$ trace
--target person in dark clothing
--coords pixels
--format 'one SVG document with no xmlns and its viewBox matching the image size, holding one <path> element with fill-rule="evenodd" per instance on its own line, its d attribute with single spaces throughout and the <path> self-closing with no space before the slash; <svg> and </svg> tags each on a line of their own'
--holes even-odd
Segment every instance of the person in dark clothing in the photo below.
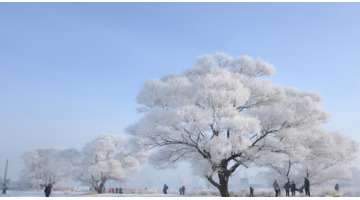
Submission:
<svg viewBox="0 0 360 200">
<path fill-rule="evenodd" d="M 303 186 L 305 190 L 305 194 L 308 196 L 310 196 L 310 182 L 308 178 L 306 177 L 304 177 L 304 186 Z"/>
<path fill-rule="evenodd" d="M 254 188 L 252 187 L 250 187 L 250 197 L 254 197 Z"/>
<path fill-rule="evenodd" d="M 291 190 L 292 196 L 295 196 L 296 187 L 296 183 L 295 185 L 294 181 L 292 181 L 290 186 Z"/>
<path fill-rule="evenodd" d="M 291 185 L 290 187 L 290 182 L 288 178 L 288 181 L 284 186 L 286 192 L 286 196 L 289 197 L 289 193 Z"/>
<path fill-rule="evenodd" d="M 163 193 L 166 194 L 167 194 L 168 186 L 165 184 L 163 188 Z"/>
<path fill-rule="evenodd" d="M 339 188 L 339 184 L 336 183 L 335 188 L 336 192 L 337 191 L 341 190 Z"/>
<path fill-rule="evenodd" d="M 185 195 L 185 186 L 182 186 L 182 194 Z"/>
<path fill-rule="evenodd" d="M 51 184 L 47 184 L 49 185 L 45 188 L 44 193 L 45 191 L 45 197 L 49 197 L 51 193 L 51 189 L 52 185 Z"/>
</svg>

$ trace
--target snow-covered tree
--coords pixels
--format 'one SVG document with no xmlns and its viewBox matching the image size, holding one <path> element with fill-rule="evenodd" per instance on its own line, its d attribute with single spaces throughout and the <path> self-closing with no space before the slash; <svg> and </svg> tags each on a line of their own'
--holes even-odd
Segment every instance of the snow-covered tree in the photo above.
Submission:
<svg viewBox="0 0 360 200">
<path fill-rule="evenodd" d="M 97 192 L 102 193 L 102 190 L 107 180 L 121 181 L 126 179 L 125 171 L 134 171 L 138 169 L 140 164 L 146 161 L 147 157 L 147 152 L 139 141 L 133 139 L 127 140 L 124 135 L 101 134 L 96 138 L 90 142 L 82 149 L 78 168 L 74 174 L 74 180 L 83 182 L 93 187 Z"/>
<path fill-rule="evenodd" d="M 291 147 L 284 141 L 293 139 L 299 142 L 305 142 L 301 136 L 292 139 L 294 130 L 298 132 L 318 127 L 329 119 L 329 115 L 323 111 L 320 105 L 321 97 L 314 93 L 300 91 L 294 88 L 288 88 L 274 84 L 262 77 L 275 73 L 273 66 L 260 59 L 254 60 L 246 55 L 234 59 L 229 55 L 221 53 L 199 57 L 195 66 L 187 70 L 181 75 L 164 76 L 161 80 L 147 80 L 136 101 L 143 106 L 139 109 L 144 113 L 138 123 L 128 127 L 127 131 L 141 139 L 145 139 L 147 144 L 153 147 L 159 147 L 154 156 L 158 166 L 166 167 L 175 164 L 183 159 L 192 161 L 194 168 L 220 191 L 221 196 L 229 196 L 228 187 L 229 178 L 240 165 L 247 166 L 252 162 L 264 162 L 272 159 L 268 156 L 287 153 L 291 155 Z M 305 148 L 299 157 L 305 158 L 309 150 Z"/>
<path fill-rule="evenodd" d="M 354 160 L 355 162 L 358 152 L 358 144 L 344 135 L 336 132 L 327 132 L 321 129 L 319 130 L 314 130 L 313 133 L 317 132 L 314 140 L 307 142 L 310 152 L 306 157 L 305 160 L 301 163 L 303 167 L 307 177 L 311 180 L 311 184 L 314 185 L 321 184 L 330 180 L 342 178 L 351 178 L 351 167 L 355 165 Z"/>
<path fill-rule="evenodd" d="M 31 188 L 37 188 L 42 187 L 50 183 L 55 186 L 58 186 L 65 182 L 70 176 L 75 165 L 78 157 L 78 151 L 74 149 L 54 148 L 43 149 L 42 148 L 25 151 L 21 157 L 25 165 L 25 169 L 21 172 L 21 177 L 24 181 L 24 185 Z"/>
<path fill-rule="evenodd" d="M 302 180 L 306 175 L 311 181 L 311 185 L 317 185 L 334 179 L 343 178 L 349 178 L 351 175 L 351 168 L 354 164 L 358 151 L 358 146 L 355 142 L 344 135 L 336 132 L 329 132 L 322 128 L 315 129 L 312 129 L 296 131 L 294 129 L 291 133 L 291 137 L 287 137 L 282 140 L 282 153 L 270 152 L 260 152 L 263 154 L 267 154 L 267 159 L 257 160 L 257 164 L 261 166 L 265 166 L 270 168 L 277 172 L 281 175 L 284 181 L 290 178 L 292 180 Z"/>
</svg>

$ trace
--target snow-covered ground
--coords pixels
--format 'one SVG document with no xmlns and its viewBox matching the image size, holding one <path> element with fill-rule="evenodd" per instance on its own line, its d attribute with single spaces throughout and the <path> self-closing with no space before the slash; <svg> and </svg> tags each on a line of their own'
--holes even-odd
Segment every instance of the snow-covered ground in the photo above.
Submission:
<svg viewBox="0 0 360 200">
<path fill-rule="evenodd" d="M 109 193 L 101 194 L 94 194 L 83 192 L 66 192 L 56 191 L 51 193 L 51 197 L 183 197 L 183 196 L 172 194 L 164 195 L 166 194 L 113 194 Z M 7 194 L 0 194 L 0 197 L 44 197 L 44 192 L 42 191 L 27 191 L 11 190 L 7 190 Z M 196 195 L 186 195 L 186 197 L 204 197 L 206 196 Z"/>
<path fill-rule="evenodd" d="M 99 194 L 84 192 L 69 192 L 55 191 L 51 193 L 51 197 L 218 197 L 220 196 L 202 195 L 191 195 L 181 196 L 177 194 L 166 194 L 168 195 L 162 194 L 110 194 L 112 193 Z M 0 194 L 0 198 L 3 197 L 44 197 L 44 192 L 42 191 L 25 191 L 13 190 L 9 190 L 8 189 L 7 194 Z M 336 195 L 329 193 L 331 194 L 324 194 L 320 196 L 330 197 L 334 195 L 334 196 L 349 197 L 359 197 L 359 195 L 355 194 L 348 193 L 346 194 Z M 298 194 L 297 197 L 299 197 Z"/>
</svg>

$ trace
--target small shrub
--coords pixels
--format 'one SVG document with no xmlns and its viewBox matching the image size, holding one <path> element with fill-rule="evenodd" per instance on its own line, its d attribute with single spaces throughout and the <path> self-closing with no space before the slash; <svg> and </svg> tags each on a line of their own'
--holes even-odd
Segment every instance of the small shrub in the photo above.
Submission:
<svg viewBox="0 0 360 200">
<path fill-rule="evenodd" d="M 159 194 L 159 192 L 155 189 L 148 189 L 144 191 L 146 192 L 144 193 L 149 194 Z"/>
<path fill-rule="evenodd" d="M 199 191 L 199 195 L 206 196 L 219 196 L 219 191 L 214 189 L 203 189 Z"/>
<path fill-rule="evenodd" d="M 339 197 L 344 195 L 339 191 L 333 190 L 329 190 L 331 191 L 325 191 L 320 195 L 323 197 L 330 196 L 335 197 Z"/>
</svg>

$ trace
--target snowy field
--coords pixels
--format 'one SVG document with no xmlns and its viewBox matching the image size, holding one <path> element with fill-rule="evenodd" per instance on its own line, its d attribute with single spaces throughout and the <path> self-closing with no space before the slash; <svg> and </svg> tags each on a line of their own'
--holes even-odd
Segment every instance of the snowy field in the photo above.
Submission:
<svg viewBox="0 0 360 200">
<path fill-rule="evenodd" d="M 79 197 L 81 200 L 81 197 L 98 197 L 102 199 L 104 198 L 111 197 L 138 197 L 142 199 L 147 199 L 150 197 L 159 197 L 166 198 L 168 197 L 172 199 L 177 198 L 194 198 L 198 199 L 202 197 L 206 197 L 206 199 L 212 198 L 210 197 L 217 198 L 221 198 L 220 196 L 204 195 L 191 195 L 181 196 L 177 194 L 166 194 L 168 195 L 162 194 L 110 194 L 112 193 L 99 194 L 84 192 L 69 192 L 55 191 L 51 193 L 51 197 Z M 25 191 L 13 190 L 9 190 L 8 189 L 7 194 L 0 194 L 0 200 L 2 196 L 3 197 L 24 197 L 28 198 L 33 197 L 44 197 L 44 192 L 42 191 Z M 359 197 L 359 195 L 355 193 L 339 194 L 341 195 L 330 193 L 326 194 L 326 192 L 319 196 L 326 197 Z M 298 195 L 294 198 L 304 197 Z M 264 196 L 260 195 L 257 197 L 263 197 L 265 198 Z M 273 198 L 271 197 L 266 197 L 267 198 Z"/>
<path fill-rule="evenodd" d="M 179 195 L 173 194 L 167 194 L 169 195 L 161 194 L 112 194 L 108 193 L 102 194 L 94 194 L 83 192 L 58 192 L 56 191 L 51 193 L 51 197 L 184 197 Z M 0 197 L 44 197 L 44 192 L 42 191 L 23 191 L 13 190 L 9 190 L 8 189 L 7 194 L 0 194 Z M 210 197 L 212 196 L 191 195 L 186 195 L 185 197 Z"/>
</svg>

